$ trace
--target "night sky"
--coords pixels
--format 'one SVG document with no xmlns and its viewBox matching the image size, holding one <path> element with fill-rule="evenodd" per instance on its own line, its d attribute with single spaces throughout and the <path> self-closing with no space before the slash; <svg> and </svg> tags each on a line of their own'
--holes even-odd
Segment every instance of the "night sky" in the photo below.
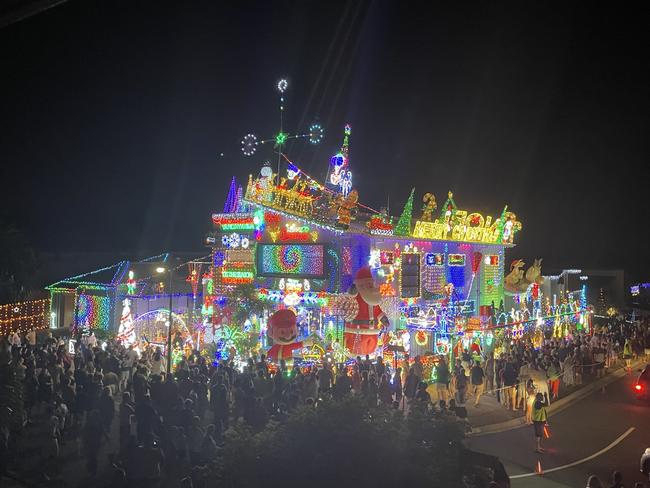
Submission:
<svg viewBox="0 0 650 488">
<path fill-rule="evenodd" d="M 327 133 L 320 147 L 299 142 L 289 147 L 289 156 L 314 177 L 323 177 L 330 157 L 340 147 L 344 123 L 351 123 L 351 167 L 361 201 L 378 209 L 390 194 L 391 213 L 398 216 L 412 186 L 419 197 L 430 190 L 441 204 L 452 189 L 458 207 L 497 216 L 506 203 L 524 224 L 508 259 L 544 257 L 544 267 L 625 268 L 628 281 L 649 279 L 647 177 L 642 177 L 649 160 L 648 15 L 627 2 L 624 12 L 568 1 L 552 6 L 528 1 L 503 5 L 444 2 L 424 13 L 415 2 L 193 2 L 73 1 L 0 29 L 1 88 L 0 93 L 0 213 L 21 227 L 36 249 L 154 253 L 165 250 L 201 251 L 204 234 L 211 230 L 210 213 L 221 210 L 232 174 L 243 181 L 273 155 L 267 150 L 246 159 L 239 150 L 241 138 L 249 131 L 266 138 L 278 131 L 278 96 L 274 86 L 282 76 L 290 80 L 284 128 L 299 132 L 318 119 Z"/>
</svg>

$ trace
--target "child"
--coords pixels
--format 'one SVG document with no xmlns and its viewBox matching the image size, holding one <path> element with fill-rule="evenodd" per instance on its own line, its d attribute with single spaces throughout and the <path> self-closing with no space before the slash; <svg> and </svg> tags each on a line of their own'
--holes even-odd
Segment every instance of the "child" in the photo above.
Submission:
<svg viewBox="0 0 650 488">
<path fill-rule="evenodd" d="M 526 401 L 526 425 L 532 425 L 533 421 L 532 417 L 533 407 L 535 400 L 535 390 L 533 380 L 529 379 L 527 382 L 526 387 L 527 396 Z"/>
</svg>

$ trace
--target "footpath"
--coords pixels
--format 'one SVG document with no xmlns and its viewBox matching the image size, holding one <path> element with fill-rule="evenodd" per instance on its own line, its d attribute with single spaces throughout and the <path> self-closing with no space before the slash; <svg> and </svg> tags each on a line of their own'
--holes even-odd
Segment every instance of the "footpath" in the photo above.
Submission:
<svg viewBox="0 0 650 488">
<path fill-rule="evenodd" d="M 473 428 L 469 436 L 476 436 L 506 431 L 526 425 L 525 418 L 525 410 L 512 411 L 497 401 L 496 394 L 492 392 L 481 396 L 479 405 L 475 407 L 473 396 L 467 399 L 466 406 L 468 413 L 468 420 Z M 620 363 L 609 369 L 605 376 L 598 378 L 591 374 L 585 374 L 581 385 L 567 387 L 561 386 L 559 399 L 552 401 L 547 410 L 549 416 L 554 415 L 593 392 L 601 389 L 611 383 L 626 375 L 624 364 Z M 640 361 L 632 365 L 633 371 L 641 365 Z"/>
</svg>

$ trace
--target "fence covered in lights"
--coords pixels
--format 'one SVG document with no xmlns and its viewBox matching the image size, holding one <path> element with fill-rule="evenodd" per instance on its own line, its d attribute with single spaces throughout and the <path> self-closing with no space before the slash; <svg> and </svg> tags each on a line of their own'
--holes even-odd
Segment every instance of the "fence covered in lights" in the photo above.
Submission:
<svg viewBox="0 0 650 488">
<path fill-rule="evenodd" d="M 0 305 L 0 337 L 18 332 L 20 334 L 26 333 L 33 329 L 38 330 L 48 328 L 49 324 L 49 299 L 40 299 Z"/>
</svg>

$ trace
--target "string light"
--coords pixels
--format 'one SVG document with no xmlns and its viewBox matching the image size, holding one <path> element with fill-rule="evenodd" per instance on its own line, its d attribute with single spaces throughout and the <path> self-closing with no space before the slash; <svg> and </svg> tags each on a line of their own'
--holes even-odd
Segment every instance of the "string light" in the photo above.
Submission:
<svg viewBox="0 0 650 488">
<path fill-rule="evenodd" d="M 322 277 L 324 273 L 324 246 L 315 244 L 306 244 L 302 245 L 294 244 L 281 245 L 269 244 L 260 244 L 260 251 L 258 254 L 258 267 L 260 276 L 291 275 L 310 277 Z"/>
<path fill-rule="evenodd" d="M 323 137 L 323 128 L 319 124 L 313 123 L 309 128 L 309 142 L 312 144 L 316 144 L 320 143 Z"/>
<path fill-rule="evenodd" d="M 242 139 L 241 144 L 241 150 L 245 156 L 252 156 L 256 151 L 259 143 L 257 137 L 253 134 L 249 133 Z"/>
<path fill-rule="evenodd" d="M 451 266 L 458 266 L 460 267 L 465 266 L 465 254 L 449 254 L 448 257 L 448 265 Z"/>
<path fill-rule="evenodd" d="M 110 319 L 112 307 L 112 302 L 111 298 L 106 296 L 90 295 L 82 292 L 78 294 L 76 301 L 75 312 L 75 324 L 78 326 L 87 326 L 93 328 L 98 328 L 107 329 L 110 324 Z"/>
<path fill-rule="evenodd" d="M 7 335 L 15 332 L 24 333 L 32 329 L 43 329 L 48 327 L 47 314 L 50 308 L 50 303 L 49 298 L 29 301 L 12 303 L 4 305 L 0 305 L 0 335 Z"/>
</svg>

